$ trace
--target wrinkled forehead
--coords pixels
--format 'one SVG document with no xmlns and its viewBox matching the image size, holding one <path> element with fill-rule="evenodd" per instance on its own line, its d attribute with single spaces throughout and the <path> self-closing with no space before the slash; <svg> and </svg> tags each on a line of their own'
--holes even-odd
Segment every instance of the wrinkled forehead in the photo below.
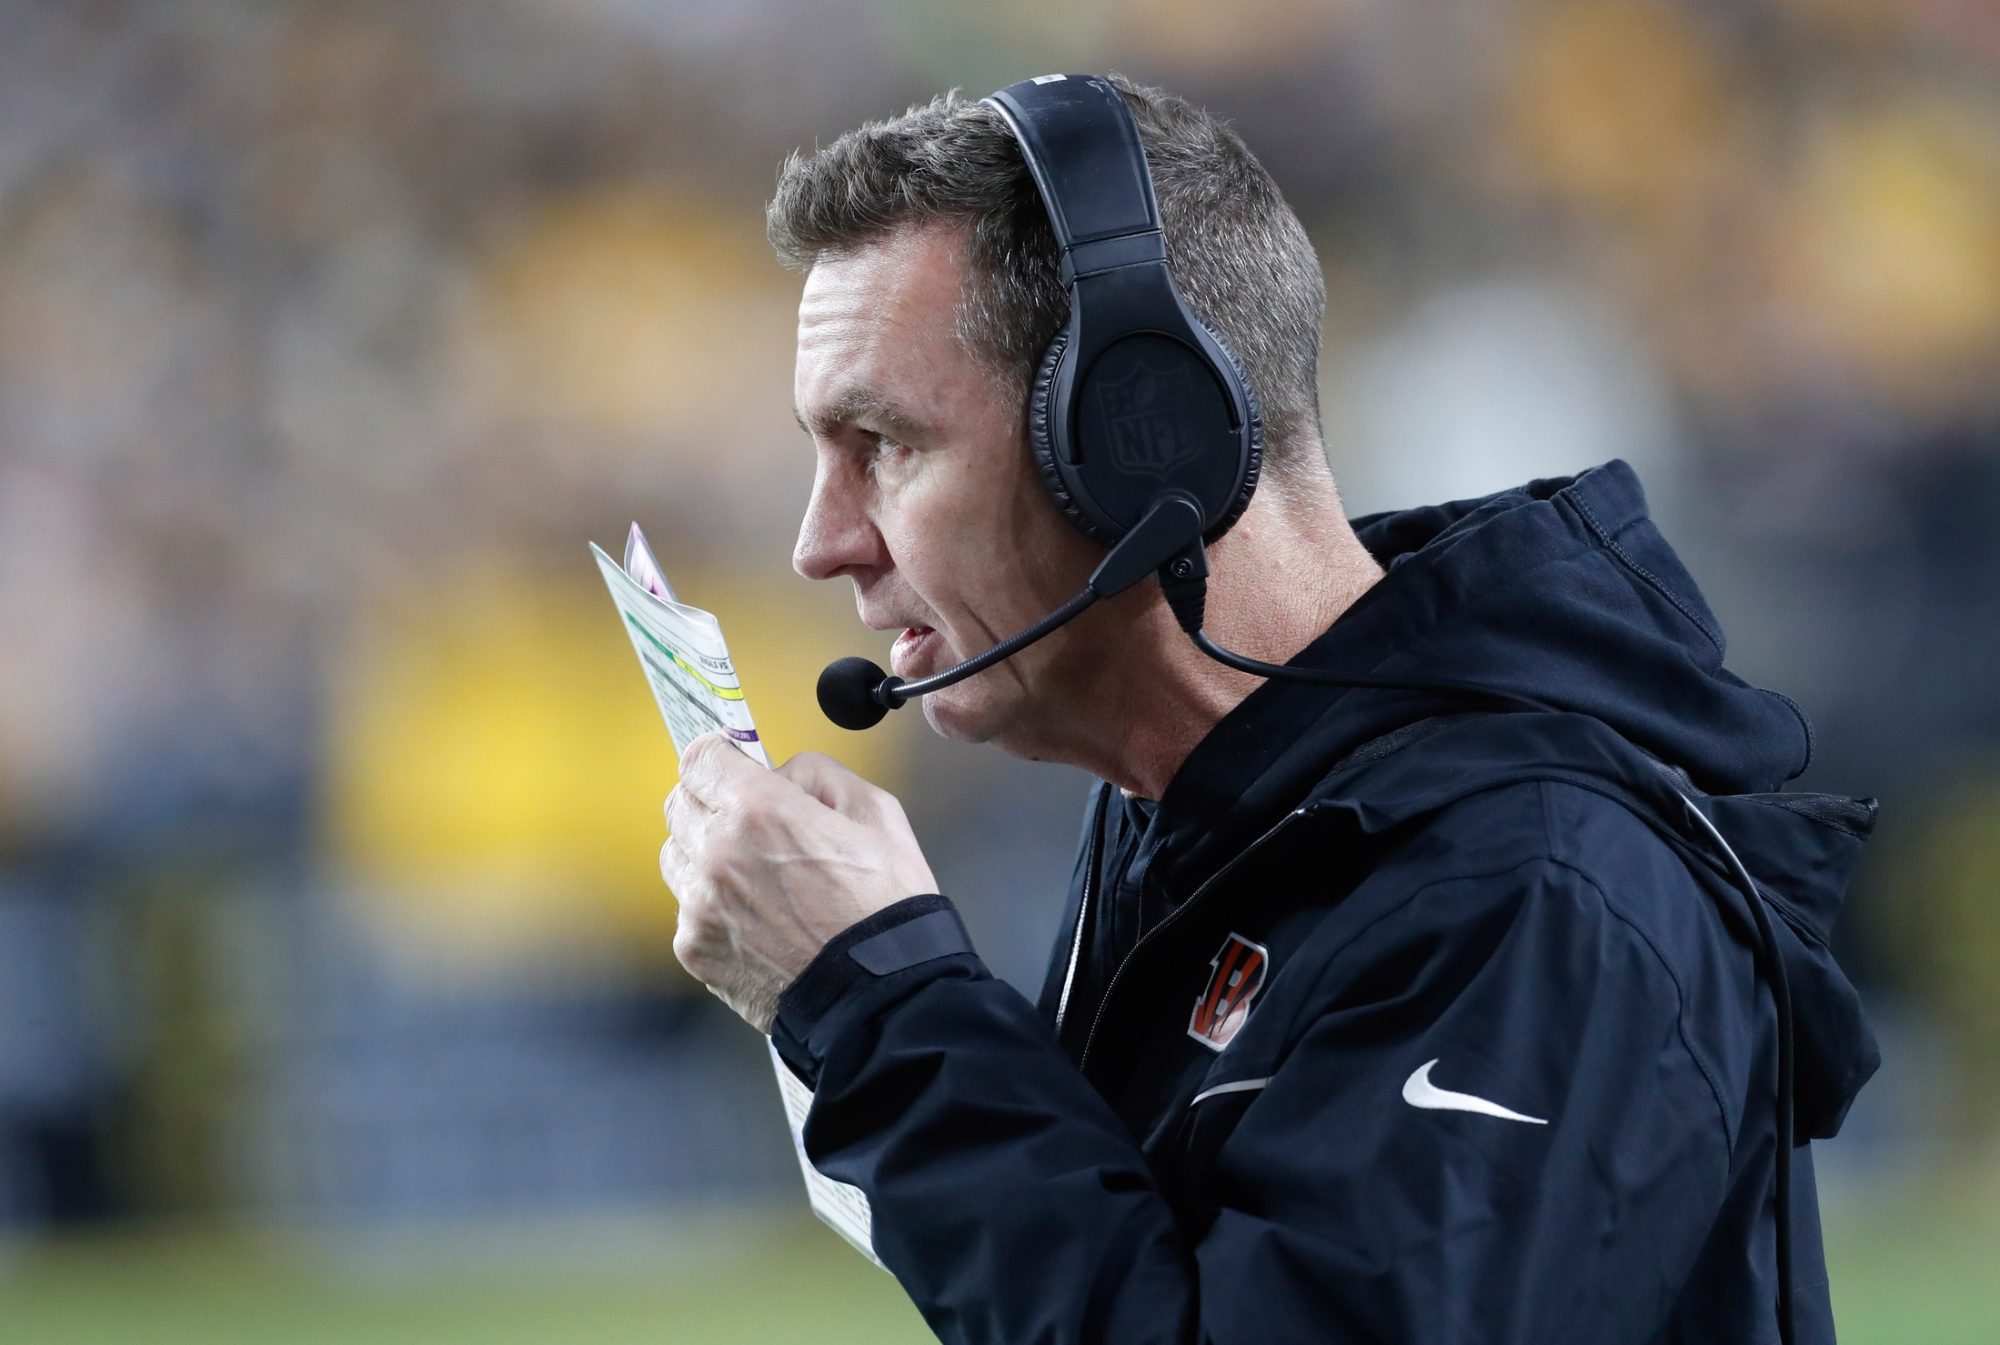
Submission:
<svg viewBox="0 0 2000 1345">
<path fill-rule="evenodd" d="M 799 342 L 858 341 L 866 335 L 903 344 L 919 341 L 929 347 L 955 336 L 962 277 L 960 231 L 928 228 L 897 230 L 876 241 L 824 255 L 807 273 L 799 308 Z"/>
<path fill-rule="evenodd" d="M 809 429 L 831 422 L 861 402 L 920 404 L 937 390 L 986 375 L 957 337 L 961 289 L 960 230 L 903 230 L 874 243 L 824 257 L 808 272 L 800 301 L 794 390 L 797 416 Z"/>
</svg>

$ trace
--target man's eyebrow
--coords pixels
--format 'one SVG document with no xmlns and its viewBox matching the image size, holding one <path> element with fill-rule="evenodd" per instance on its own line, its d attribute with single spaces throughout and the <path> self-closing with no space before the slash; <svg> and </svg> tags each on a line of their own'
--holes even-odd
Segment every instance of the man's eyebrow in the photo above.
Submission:
<svg viewBox="0 0 2000 1345">
<path fill-rule="evenodd" d="M 801 429 L 813 437 L 829 437 L 844 426 L 861 426 L 876 428 L 898 439 L 916 440 L 925 436 L 924 427 L 916 417 L 870 388 L 856 387 L 843 392 L 825 407 L 808 414 L 795 407 L 794 416 Z"/>
</svg>

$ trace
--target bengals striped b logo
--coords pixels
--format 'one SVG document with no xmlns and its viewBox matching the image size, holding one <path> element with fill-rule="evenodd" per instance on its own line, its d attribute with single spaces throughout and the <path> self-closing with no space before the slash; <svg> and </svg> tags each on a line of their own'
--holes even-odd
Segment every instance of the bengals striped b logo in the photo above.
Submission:
<svg viewBox="0 0 2000 1345">
<path fill-rule="evenodd" d="M 1268 963 L 1267 948 L 1232 932 L 1209 965 L 1212 970 L 1207 986 L 1196 1000 L 1187 1033 L 1211 1049 L 1220 1051 L 1239 1030 L 1261 988 Z"/>
</svg>

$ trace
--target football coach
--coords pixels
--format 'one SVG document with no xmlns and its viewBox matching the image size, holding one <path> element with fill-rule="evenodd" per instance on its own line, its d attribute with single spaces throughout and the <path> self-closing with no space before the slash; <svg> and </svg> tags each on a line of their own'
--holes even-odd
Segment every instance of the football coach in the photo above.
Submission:
<svg viewBox="0 0 2000 1345">
<path fill-rule="evenodd" d="M 895 633 L 892 674 L 846 659 L 821 680 L 822 706 L 854 728 L 919 695 L 934 731 L 1096 775 L 1065 919 L 1038 1004 L 985 969 L 894 798 L 820 755 L 767 771 L 713 735 L 691 745 L 668 805 L 662 872 L 680 901 L 676 955 L 817 1089 L 804 1140 L 815 1166 L 869 1196 L 877 1251 L 943 1341 L 1077 1343 L 1831 1342 L 1834 1338 L 1808 1140 L 1832 1135 L 1877 1061 L 1873 1040 L 1826 940 L 1876 805 L 1782 788 L 1808 764 L 1811 732 L 1798 706 L 1725 670 L 1721 631 L 1622 461 L 1473 500 L 1348 519 L 1324 458 L 1315 388 L 1325 292 L 1313 248 L 1267 173 L 1219 120 L 1175 97 L 1118 80 L 1048 75 L 975 102 L 948 95 L 786 163 L 767 220 L 779 257 L 803 273 L 794 398 L 817 465 L 793 560 L 807 578 L 851 580 L 864 624 Z"/>
</svg>

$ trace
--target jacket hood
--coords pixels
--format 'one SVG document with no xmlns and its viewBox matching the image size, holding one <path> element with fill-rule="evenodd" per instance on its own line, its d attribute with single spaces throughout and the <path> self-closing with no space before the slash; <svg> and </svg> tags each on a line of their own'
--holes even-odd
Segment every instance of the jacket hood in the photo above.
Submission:
<svg viewBox="0 0 2000 1345">
<path fill-rule="evenodd" d="M 1802 793 L 1715 797 L 1709 801 L 1713 821 L 1782 919 L 1773 923 L 1790 990 L 1796 1059 L 1795 1122 L 1800 1138 L 1830 1138 L 1837 1132 L 1860 1089 L 1880 1066 L 1879 1048 L 1863 1014 L 1859 996 L 1834 958 L 1828 943 L 1851 876 L 1876 819 L 1877 801 Z"/>
<path fill-rule="evenodd" d="M 1811 734 L 1798 707 L 1781 695 L 1750 686 L 1723 667 L 1723 637 L 1694 583 L 1647 515 L 1643 491 L 1628 465 L 1617 460 L 1574 477 L 1543 480 L 1477 499 L 1356 518 L 1351 526 L 1386 574 L 1291 662 L 1336 675 L 1451 679 L 1518 695 L 1601 723 L 1643 752 L 1679 768 L 1703 791 L 1718 794 L 1773 791 L 1806 767 Z M 1167 786 L 1153 830 L 1172 848 L 1232 848 L 1303 796 L 1338 761 L 1365 742 L 1429 716 L 1492 707 L 1445 694 L 1268 680 L 1211 729 Z"/>
<path fill-rule="evenodd" d="M 1696 585 L 1650 518 L 1640 482 L 1627 464 L 1617 460 L 1577 476 L 1542 480 L 1482 498 L 1363 517 L 1352 523 L 1358 537 L 1393 577 L 1417 581 L 1377 586 L 1403 612 L 1396 653 L 1381 665 L 1385 673 L 1457 675 L 1597 718 L 1636 745 L 1688 772 L 1698 786 L 1715 793 L 1770 791 L 1804 771 L 1812 755 L 1811 729 L 1797 704 L 1777 693 L 1753 687 L 1724 668 L 1725 638 Z"/>
<path fill-rule="evenodd" d="M 1794 1004 L 1799 1135 L 1830 1135 L 1879 1059 L 1853 990 L 1827 950 L 1827 939 L 1874 816 L 1874 802 L 1778 792 L 1810 762 L 1812 733 L 1799 707 L 1783 695 L 1751 686 L 1724 668 L 1724 637 L 1692 579 L 1649 517 L 1640 483 L 1628 465 L 1617 460 L 1575 476 L 1542 480 L 1485 497 L 1354 519 L 1353 526 L 1386 575 L 1293 662 L 1333 672 L 1454 679 L 1538 699 L 1558 714 L 1465 714 L 1480 707 L 1435 694 L 1266 682 L 1201 742 L 1165 792 L 1142 847 L 1148 866 L 1185 877 L 1208 871 L 1288 811 L 1303 804 L 1346 811 L 1364 831 L 1377 832 L 1528 768 L 1574 775 L 1693 837 L 1683 798 L 1702 807 L 1770 898 Z M 1428 731 L 1439 715 L 1454 716 L 1446 732 Z"/>
</svg>

